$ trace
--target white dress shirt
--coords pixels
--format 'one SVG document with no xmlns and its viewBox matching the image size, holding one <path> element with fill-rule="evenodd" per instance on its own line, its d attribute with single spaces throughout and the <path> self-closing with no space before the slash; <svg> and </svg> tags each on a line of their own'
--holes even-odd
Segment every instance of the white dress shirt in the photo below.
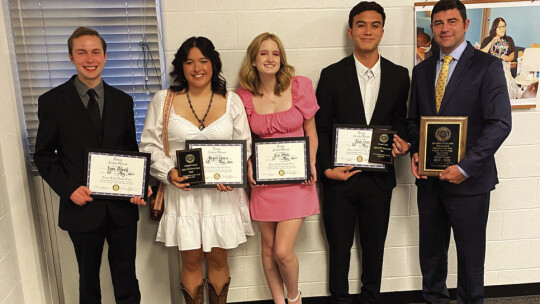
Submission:
<svg viewBox="0 0 540 304">
<path fill-rule="evenodd" d="M 371 120 L 377 100 L 380 86 L 381 75 L 380 60 L 380 55 L 375 65 L 370 69 L 366 67 L 353 55 L 355 62 L 356 69 L 364 108 L 367 125 Z"/>
</svg>

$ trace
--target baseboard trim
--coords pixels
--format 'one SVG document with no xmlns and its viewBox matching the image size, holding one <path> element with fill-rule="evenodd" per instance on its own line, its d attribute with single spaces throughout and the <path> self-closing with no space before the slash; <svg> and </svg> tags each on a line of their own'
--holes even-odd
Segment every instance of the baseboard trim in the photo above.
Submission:
<svg viewBox="0 0 540 304">
<path fill-rule="evenodd" d="M 525 296 L 540 295 L 540 283 L 529 283 L 525 284 L 516 284 L 508 285 L 486 286 L 485 289 L 485 298 L 493 298 L 516 297 Z M 424 302 L 421 291 L 419 290 L 415 290 L 412 291 L 385 292 L 381 294 L 381 304 L 394 304 L 419 303 Z M 323 297 L 306 297 L 301 300 L 305 304 L 324 304 L 329 303 L 329 298 L 327 295 Z M 249 303 L 260 304 L 271 304 L 274 302 L 270 300 L 266 300 L 264 301 L 249 301 Z M 456 300 L 456 289 L 454 288 L 449 290 L 452 299 Z"/>
</svg>

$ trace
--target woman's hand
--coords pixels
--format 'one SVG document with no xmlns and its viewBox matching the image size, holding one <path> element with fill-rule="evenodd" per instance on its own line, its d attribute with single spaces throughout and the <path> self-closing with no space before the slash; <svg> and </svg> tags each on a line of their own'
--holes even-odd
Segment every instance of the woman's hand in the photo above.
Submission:
<svg viewBox="0 0 540 304">
<path fill-rule="evenodd" d="M 248 177 L 248 181 L 251 187 L 265 186 L 267 185 L 257 185 L 256 182 L 253 177 L 253 171 L 251 157 L 248 160 L 248 173 L 247 171 Z"/>
<path fill-rule="evenodd" d="M 481 52 L 482 51 L 486 53 L 488 53 L 493 45 L 494 44 L 501 39 L 499 38 L 501 37 L 496 36 L 483 48 L 481 48 Z"/>
<path fill-rule="evenodd" d="M 221 184 L 217 184 L 217 190 L 222 192 L 231 191 L 233 190 L 232 187 L 228 186 L 226 186 L 220 183 Z"/>
<path fill-rule="evenodd" d="M 315 184 L 317 180 L 317 174 L 315 162 L 314 162 L 310 164 L 311 178 L 308 180 L 304 181 L 301 185 L 310 186 Z"/>
<path fill-rule="evenodd" d="M 192 189 L 188 187 L 191 185 L 188 183 L 181 183 L 184 181 L 189 178 L 187 176 L 181 177 L 179 176 L 178 171 L 175 167 L 169 171 L 168 176 L 169 174 L 170 181 L 173 185 L 185 191 L 189 191 Z"/>
</svg>

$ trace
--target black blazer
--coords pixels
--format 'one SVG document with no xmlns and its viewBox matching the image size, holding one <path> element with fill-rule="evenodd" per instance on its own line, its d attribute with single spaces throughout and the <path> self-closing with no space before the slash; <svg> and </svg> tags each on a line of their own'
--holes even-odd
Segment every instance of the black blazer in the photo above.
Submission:
<svg viewBox="0 0 540 304">
<path fill-rule="evenodd" d="M 419 150 L 419 121 L 421 116 L 467 116 L 468 120 L 466 156 L 457 164 L 472 176 L 460 184 L 453 184 L 446 182 L 439 183 L 446 193 L 469 195 L 488 192 L 494 189 L 498 181 L 494 154 L 509 134 L 511 130 L 511 107 L 505 77 L 500 59 L 475 49 L 469 42 L 466 47 L 456 66 L 446 87 L 439 113 L 437 113 L 435 103 L 435 91 L 436 65 L 440 55 L 438 53 L 420 63 L 413 69 L 412 80 L 411 98 L 408 121 L 411 144 L 411 155 Z M 416 180 L 417 187 L 431 187 L 434 178 Z"/>
<path fill-rule="evenodd" d="M 119 226 L 138 221 L 138 207 L 124 200 L 101 200 L 95 199 L 83 206 L 76 205 L 68 197 L 80 186 L 86 184 L 84 175 L 85 167 L 85 148 L 98 148 L 118 150 L 138 151 L 138 146 L 136 140 L 134 120 L 133 101 L 129 95 L 104 83 L 103 136 L 101 141 L 73 84 L 74 75 L 70 80 L 40 96 L 38 101 L 39 105 L 38 111 L 39 123 L 35 149 L 34 160 L 40 174 L 56 193 L 60 196 L 59 219 L 60 228 L 71 231 L 87 231 L 97 228 L 108 211 Z"/>
<path fill-rule="evenodd" d="M 320 108 L 316 115 L 317 130 L 319 139 L 318 162 L 321 172 L 321 180 L 326 187 L 331 187 L 335 190 L 346 191 L 357 184 L 355 182 L 360 174 L 372 176 L 382 190 L 391 190 L 397 185 L 393 166 L 390 166 L 388 172 L 362 172 L 353 176 L 347 181 L 339 181 L 327 179 L 323 173 L 326 169 L 333 168 L 332 157 L 332 128 L 334 124 L 367 124 L 353 54 L 329 66 L 322 70 L 316 93 L 317 98 Z M 381 81 L 378 96 L 370 124 L 375 125 L 391 125 L 393 130 L 397 131 L 400 137 L 407 141 L 406 123 L 407 101 L 410 84 L 408 70 L 381 57 Z"/>
</svg>

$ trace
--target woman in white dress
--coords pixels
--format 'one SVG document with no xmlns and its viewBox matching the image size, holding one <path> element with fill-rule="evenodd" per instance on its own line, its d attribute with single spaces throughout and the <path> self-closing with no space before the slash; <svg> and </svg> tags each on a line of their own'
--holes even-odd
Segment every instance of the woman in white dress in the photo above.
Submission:
<svg viewBox="0 0 540 304">
<path fill-rule="evenodd" d="M 226 91 L 226 83 L 221 74 L 222 64 L 219 55 L 211 41 L 204 37 L 191 37 L 181 45 L 172 62 L 174 69 L 170 74 L 175 83 L 170 88 L 170 94 L 174 94 L 167 127 L 170 156 L 166 155 L 162 138 L 164 105 L 168 90 L 159 91 L 155 94 L 149 106 L 140 144 L 140 151 L 151 153 L 151 175 L 166 185 L 164 198 L 165 210 L 159 225 L 156 240 L 165 243 L 165 246 L 178 246 L 182 262 L 181 279 L 181 288 L 187 303 L 203 303 L 203 281 L 202 265 L 205 258 L 207 262 L 210 303 L 226 303 L 227 294 L 230 278 L 227 256 L 227 249 L 234 248 L 246 241 L 246 235 L 253 235 L 249 212 L 248 200 L 244 189 L 231 187 L 220 184 L 215 188 L 190 188 L 189 183 L 185 183 L 186 177 L 180 177 L 176 168 L 176 150 L 185 149 L 185 141 L 190 139 L 207 140 L 246 140 L 249 158 L 251 142 L 250 130 L 242 101 L 235 93 Z"/>
</svg>

